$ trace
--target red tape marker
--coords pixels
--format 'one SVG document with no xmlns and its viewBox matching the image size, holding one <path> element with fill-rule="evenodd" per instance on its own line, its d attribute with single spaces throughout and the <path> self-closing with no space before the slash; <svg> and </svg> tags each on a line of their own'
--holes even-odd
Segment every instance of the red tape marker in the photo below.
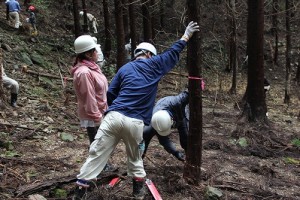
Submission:
<svg viewBox="0 0 300 200">
<path fill-rule="evenodd" d="M 146 179 L 146 184 L 155 200 L 162 200 L 162 198 L 159 193 L 153 182 L 149 179 Z"/>
<path fill-rule="evenodd" d="M 116 177 L 112 179 L 108 185 L 108 188 L 112 188 L 113 187 L 120 181 L 120 177 Z"/>
</svg>

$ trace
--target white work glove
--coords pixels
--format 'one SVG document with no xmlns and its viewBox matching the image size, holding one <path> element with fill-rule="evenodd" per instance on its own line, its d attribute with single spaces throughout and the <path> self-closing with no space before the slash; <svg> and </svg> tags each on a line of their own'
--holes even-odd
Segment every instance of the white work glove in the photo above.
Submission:
<svg viewBox="0 0 300 200">
<path fill-rule="evenodd" d="M 195 22 L 191 21 L 186 28 L 185 31 L 184 35 L 181 37 L 187 41 L 188 40 L 191 38 L 194 32 L 199 31 L 199 24 L 198 26 L 197 22 Z"/>
</svg>

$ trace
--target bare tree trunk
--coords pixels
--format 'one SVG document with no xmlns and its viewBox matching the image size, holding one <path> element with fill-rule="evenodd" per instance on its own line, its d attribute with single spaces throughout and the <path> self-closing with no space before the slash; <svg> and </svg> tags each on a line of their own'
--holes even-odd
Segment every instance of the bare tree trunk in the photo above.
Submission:
<svg viewBox="0 0 300 200">
<path fill-rule="evenodd" d="M 275 46 L 273 58 L 273 61 L 276 65 L 278 62 L 278 45 L 279 41 L 278 36 L 278 11 L 279 9 L 278 0 L 273 0 L 273 4 L 272 19 L 272 33 L 275 38 L 275 42 L 274 40 Z"/>
<path fill-rule="evenodd" d="M 125 62 L 125 39 L 123 21 L 123 7 L 122 0 L 114 0 L 115 6 L 115 13 L 116 27 L 117 45 L 117 71 Z"/>
<path fill-rule="evenodd" d="M 0 49 L 0 106 L 2 106 L 4 102 L 4 96 L 3 81 L 2 75 L 3 73 L 3 52 L 1 47 Z"/>
<path fill-rule="evenodd" d="M 248 0 L 248 12 L 247 35 L 247 49 L 249 57 L 248 62 L 248 82 L 245 96 L 246 102 L 243 114 L 247 116 L 250 122 L 263 122 L 267 121 L 266 115 L 267 109 L 265 98 L 264 87 L 264 71 L 263 48 L 263 43 L 264 39 L 263 35 L 264 27 L 264 6 L 263 1 L 259 0 Z"/>
<path fill-rule="evenodd" d="M 88 28 L 88 24 L 87 13 L 86 4 L 85 0 L 82 0 L 82 6 L 84 14 L 83 16 L 84 18 L 83 31 L 84 33 L 88 33 L 89 32 Z"/>
<path fill-rule="evenodd" d="M 148 4 L 148 0 L 142 0 L 142 9 L 143 21 L 143 25 L 144 41 L 147 42 L 151 42 L 152 38 L 152 30 L 151 21 L 151 17 L 149 9 L 150 8 Z"/>
<path fill-rule="evenodd" d="M 74 24 L 74 28 L 75 38 L 79 37 L 80 35 L 80 19 L 78 9 L 79 5 L 78 7 L 78 0 L 73 0 L 73 8 Z"/>
<path fill-rule="evenodd" d="M 291 78 L 291 57 L 290 53 L 291 49 L 291 37 L 290 20 L 291 16 L 290 5 L 290 1 L 288 0 L 285 1 L 286 5 L 286 53 L 285 51 L 286 59 L 286 77 L 285 90 L 284 103 L 289 104 L 290 102 L 290 96 Z"/>
<path fill-rule="evenodd" d="M 202 141 L 202 101 L 201 78 L 202 74 L 201 63 L 201 40 L 200 33 L 196 32 L 190 40 L 188 47 L 188 58 L 187 63 L 189 74 L 189 101 L 190 115 L 188 141 L 186 156 L 186 160 L 183 177 L 189 183 L 195 185 L 199 185 L 201 180 Z M 201 22 L 200 17 L 200 0 L 187 0 L 187 9 L 188 17 L 189 21 Z"/>
<path fill-rule="evenodd" d="M 158 7 L 154 5 L 156 5 L 156 1 L 155 0 L 151 0 L 151 9 L 152 7 L 151 11 L 152 11 L 151 17 L 152 33 L 152 39 L 151 37 L 152 41 L 156 36 L 158 32 L 158 30 L 160 27 L 159 25 L 158 27 L 159 21 L 158 16 L 159 18 L 158 11 Z"/>
<path fill-rule="evenodd" d="M 123 8 L 123 21 L 124 31 L 124 35 L 127 36 L 129 35 L 129 19 L 128 10 L 128 6 L 126 6 L 127 4 L 127 0 L 122 0 Z"/>
<path fill-rule="evenodd" d="M 165 0 L 161 0 L 160 3 L 160 29 L 162 29 L 165 25 Z"/>
<path fill-rule="evenodd" d="M 110 58 L 110 56 L 112 48 L 111 37 L 112 39 L 110 28 L 110 16 L 108 7 L 108 3 L 107 0 L 103 0 L 103 7 L 104 21 L 105 35 L 104 52 L 104 56 L 108 58 Z"/>
<path fill-rule="evenodd" d="M 135 0 L 129 0 L 129 14 L 130 26 L 130 30 L 131 46 L 131 55 L 133 55 L 133 53 L 137 45 L 137 41 L 136 26 L 136 14 L 135 16 L 136 11 Z"/>
<path fill-rule="evenodd" d="M 295 79 L 298 85 L 300 85 L 300 57 L 299 57 L 297 69 L 296 75 Z"/>
<path fill-rule="evenodd" d="M 236 9 L 236 4 L 235 0 L 229 0 L 229 5 L 231 13 L 230 16 L 230 30 L 231 28 L 230 35 L 230 59 L 229 66 L 230 64 L 230 69 L 232 69 L 232 85 L 230 89 L 230 93 L 232 94 L 236 94 L 237 80 L 236 81 L 237 71 L 237 56 L 236 45 L 237 47 L 236 40 L 236 19 L 235 15 Z"/>
</svg>

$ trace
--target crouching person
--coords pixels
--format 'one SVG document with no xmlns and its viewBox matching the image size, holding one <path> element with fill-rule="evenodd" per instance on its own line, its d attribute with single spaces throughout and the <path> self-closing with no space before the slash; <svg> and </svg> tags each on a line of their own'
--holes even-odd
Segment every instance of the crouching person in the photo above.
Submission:
<svg viewBox="0 0 300 200">
<path fill-rule="evenodd" d="M 153 115 L 151 121 L 151 125 L 144 127 L 143 137 L 145 142 L 145 150 L 143 155 L 143 159 L 144 158 L 150 142 L 152 138 L 156 135 L 159 141 L 160 145 L 162 145 L 166 151 L 174 156 L 181 161 L 185 161 L 185 154 L 177 150 L 174 144 L 169 137 L 172 127 L 177 128 L 179 134 L 180 142 L 181 147 L 185 150 L 187 149 L 187 135 L 188 133 L 187 118 L 185 115 L 185 108 L 188 103 L 188 97 L 189 95 L 187 91 L 185 91 L 175 96 L 168 96 L 161 99 L 157 102 L 153 110 Z"/>
</svg>

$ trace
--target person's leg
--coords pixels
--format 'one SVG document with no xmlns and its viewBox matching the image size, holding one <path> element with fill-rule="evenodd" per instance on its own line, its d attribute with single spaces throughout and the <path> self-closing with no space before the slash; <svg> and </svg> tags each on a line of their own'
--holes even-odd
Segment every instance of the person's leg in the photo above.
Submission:
<svg viewBox="0 0 300 200">
<path fill-rule="evenodd" d="M 149 126 L 145 126 L 143 129 L 143 139 L 145 143 L 145 149 L 143 153 L 142 158 L 144 158 L 146 154 L 147 150 L 151 140 L 155 134 L 156 132 L 150 124 Z"/>
<path fill-rule="evenodd" d="M 13 79 L 6 76 L 3 76 L 3 86 L 9 89 L 10 89 L 11 93 L 11 106 L 15 107 L 18 105 L 16 104 L 19 91 L 19 86 L 18 82 Z"/>
<path fill-rule="evenodd" d="M 135 199 L 143 199 L 145 194 L 145 186 L 144 188 L 145 180 L 146 172 L 145 172 L 143 164 L 142 155 L 144 151 L 143 130 L 144 124 L 142 120 L 135 119 L 127 117 L 126 117 L 124 122 L 125 126 L 125 132 L 122 133 L 122 138 L 124 142 L 126 147 L 126 151 L 128 158 L 127 157 L 128 172 L 128 176 L 134 177 L 133 178 L 133 193 L 132 193 Z"/>
<path fill-rule="evenodd" d="M 116 132 L 121 132 L 122 123 L 120 123 L 120 119 L 109 112 L 102 121 L 97 133 L 94 139 L 95 139 L 91 145 L 89 151 L 89 156 L 86 161 L 83 165 L 80 170 L 80 174 L 76 175 L 78 179 L 89 180 L 95 179 L 101 172 L 105 166 L 108 160 L 110 155 L 120 140 L 119 136 L 116 136 Z"/>
</svg>

